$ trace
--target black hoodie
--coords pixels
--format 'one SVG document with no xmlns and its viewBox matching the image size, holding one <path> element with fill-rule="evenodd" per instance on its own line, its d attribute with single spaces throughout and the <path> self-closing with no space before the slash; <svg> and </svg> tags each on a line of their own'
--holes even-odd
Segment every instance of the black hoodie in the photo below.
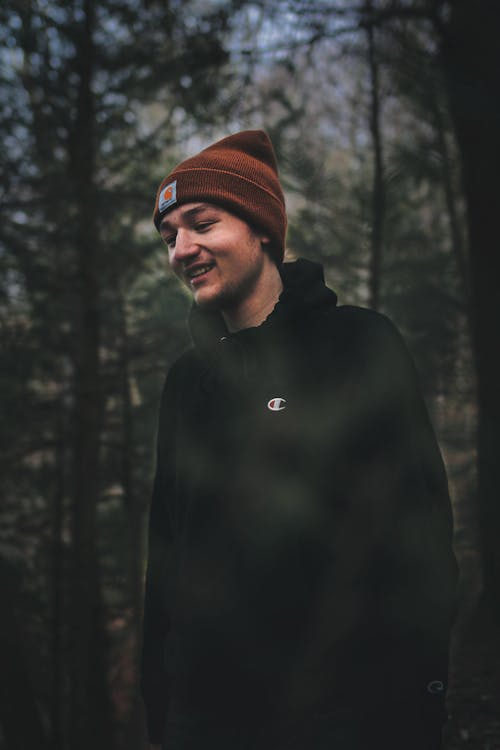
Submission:
<svg viewBox="0 0 500 750">
<path fill-rule="evenodd" d="M 451 546 L 451 511 L 443 465 L 409 355 L 395 327 L 380 313 L 353 307 L 338 307 L 336 295 L 325 286 L 320 266 L 303 260 L 281 266 L 284 290 L 274 310 L 261 326 L 229 334 L 219 314 L 194 307 L 189 320 L 194 346 L 175 363 L 168 374 L 160 411 L 157 467 L 151 511 L 145 607 L 142 685 L 152 743 L 163 740 L 166 716 L 175 725 L 176 716 L 208 721 L 200 747 L 207 747 L 207 730 L 215 736 L 230 714 L 234 726 L 282 726 L 313 716 L 348 716 L 362 734 L 359 747 L 438 749 L 447 671 L 448 641 L 454 610 L 456 568 Z"/>
</svg>

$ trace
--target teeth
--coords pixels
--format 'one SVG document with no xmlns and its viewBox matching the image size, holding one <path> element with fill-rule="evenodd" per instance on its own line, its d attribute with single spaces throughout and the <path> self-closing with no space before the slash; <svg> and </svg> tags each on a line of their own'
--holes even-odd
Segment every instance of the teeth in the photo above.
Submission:
<svg viewBox="0 0 500 750">
<path fill-rule="evenodd" d="M 196 277 L 201 275 L 209 270 L 213 266 L 207 265 L 198 268 L 189 273 L 189 277 L 192 278 L 196 278 Z"/>
</svg>

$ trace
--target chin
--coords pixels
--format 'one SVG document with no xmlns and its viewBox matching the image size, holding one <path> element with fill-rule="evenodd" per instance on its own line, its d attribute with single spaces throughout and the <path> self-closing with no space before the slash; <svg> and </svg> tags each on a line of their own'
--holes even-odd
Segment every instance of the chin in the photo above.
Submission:
<svg viewBox="0 0 500 750">
<path fill-rule="evenodd" d="M 212 293 L 208 292 L 204 293 L 200 289 L 200 293 L 194 293 L 194 301 L 197 306 L 208 309 L 216 309 L 220 308 L 223 304 L 223 295 L 215 291 Z"/>
</svg>

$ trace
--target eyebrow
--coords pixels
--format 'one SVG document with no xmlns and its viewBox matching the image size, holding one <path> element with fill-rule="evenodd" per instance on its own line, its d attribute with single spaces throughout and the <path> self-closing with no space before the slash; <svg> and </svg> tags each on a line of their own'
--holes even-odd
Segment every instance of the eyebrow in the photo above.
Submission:
<svg viewBox="0 0 500 750">
<path fill-rule="evenodd" d="M 182 213 L 183 218 L 187 217 L 190 218 L 206 210 L 209 210 L 216 207 L 209 204 L 202 204 L 189 209 Z M 170 228 L 170 224 L 168 220 L 168 214 L 160 223 L 160 229 Z"/>
</svg>

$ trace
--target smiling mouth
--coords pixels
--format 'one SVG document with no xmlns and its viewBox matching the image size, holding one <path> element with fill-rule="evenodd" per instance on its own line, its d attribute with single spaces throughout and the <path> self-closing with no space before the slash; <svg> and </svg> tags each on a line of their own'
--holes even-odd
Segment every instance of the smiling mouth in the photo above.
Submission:
<svg viewBox="0 0 500 750">
<path fill-rule="evenodd" d="M 204 264 L 187 270 L 185 274 L 188 280 L 191 281 L 196 279 L 206 274 L 213 268 L 215 264 Z"/>
</svg>

